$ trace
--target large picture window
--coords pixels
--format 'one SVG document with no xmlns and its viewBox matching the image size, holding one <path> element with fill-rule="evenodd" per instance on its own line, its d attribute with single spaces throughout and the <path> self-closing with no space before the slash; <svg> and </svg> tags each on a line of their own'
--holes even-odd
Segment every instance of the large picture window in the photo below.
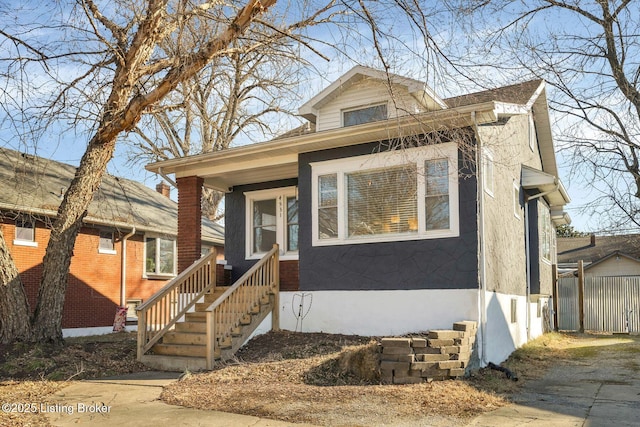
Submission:
<svg viewBox="0 0 640 427">
<path fill-rule="evenodd" d="M 458 225 L 458 213 L 457 146 L 452 143 L 443 144 L 322 162 L 312 163 L 313 223 L 312 241 L 314 245 L 345 244 L 458 236 L 459 232 Z"/>
<path fill-rule="evenodd" d="M 161 237 L 149 236 L 145 236 L 145 276 L 172 276 L 176 275 L 176 247 L 175 240 Z"/>
<path fill-rule="evenodd" d="M 271 249 L 276 242 L 280 247 L 281 257 L 298 259 L 298 236 L 299 232 L 298 213 L 298 203 L 295 186 L 283 188 L 255 191 L 245 193 L 246 200 L 247 224 L 246 258 L 258 258 Z"/>
</svg>

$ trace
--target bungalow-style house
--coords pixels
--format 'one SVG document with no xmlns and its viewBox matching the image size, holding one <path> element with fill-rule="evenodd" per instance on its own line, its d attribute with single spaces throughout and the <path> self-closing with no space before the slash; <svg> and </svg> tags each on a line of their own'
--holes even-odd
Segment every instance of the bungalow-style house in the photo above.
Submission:
<svg viewBox="0 0 640 427">
<path fill-rule="evenodd" d="M 586 277 L 595 276 L 617 277 L 622 276 L 640 276 L 640 235 L 623 235 L 597 236 L 593 234 L 589 236 L 558 238 L 558 264 L 559 272 L 572 275 L 576 273 L 578 261 L 582 260 L 584 264 L 584 273 Z"/>
<path fill-rule="evenodd" d="M 544 81 L 538 80 L 462 96 L 444 99 L 422 82 L 360 66 L 352 69 L 298 109 L 308 124 L 268 142 L 147 165 L 147 170 L 175 175 L 179 193 L 178 220 L 198 225 L 202 185 L 226 192 L 225 257 L 236 281 L 277 244 L 279 259 L 279 295 L 272 315 L 282 329 L 380 336 L 450 328 L 453 321 L 470 320 L 479 322 L 476 362 L 502 362 L 513 350 L 545 331 L 544 310 L 552 296 L 553 266 L 556 262 L 555 226 L 571 221 L 562 208 L 570 200 L 558 177 Z M 194 226 L 178 234 L 178 255 L 198 253 L 199 229 Z M 139 351 L 141 356 L 159 336 L 151 334 Z M 196 349 L 182 346 L 180 355 L 196 355 Z M 183 259 L 183 269 L 195 260 Z"/>
<path fill-rule="evenodd" d="M 62 323 L 64 336 L 112 332 L 117 307 L 127 306 L 129 319 L 136 319 L 135 307 L 159 290 L 177 274 L 176 239 L 177 233 L 177 203 L 170 199 L 168 185 L 163 182 L 157 186 L 158 192 L 132 180 L 105 175 L 85 218 L 83 226 L 77 238 L 71 263 Z M 50 233 L 49 227 L 55 216 L 63 195 L 75 175 L 75 167 L 0 147 L 0 224 L 6 243 L 19 271 L 32 309 L 34 308 L 42 271 L 42 262 Z M 215 247 L 223 259 L 224 228 L 205 219 L 202 223 L 201 251 Z"/>
</svg>

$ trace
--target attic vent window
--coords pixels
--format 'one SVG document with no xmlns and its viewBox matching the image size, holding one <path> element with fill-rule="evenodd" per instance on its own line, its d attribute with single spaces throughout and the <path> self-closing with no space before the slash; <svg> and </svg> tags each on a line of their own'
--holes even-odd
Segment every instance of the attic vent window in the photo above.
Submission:
<svg viewBox="0 0 640 427">
<path fill-rule="evenodd" d="M 380 104 L 369 107 L 343 111 L 343 126 L 345 127 L 357 125 L 376 121 L 385 120 L 388 118 L 387 113 L 387 104 Z"/>
</svg>

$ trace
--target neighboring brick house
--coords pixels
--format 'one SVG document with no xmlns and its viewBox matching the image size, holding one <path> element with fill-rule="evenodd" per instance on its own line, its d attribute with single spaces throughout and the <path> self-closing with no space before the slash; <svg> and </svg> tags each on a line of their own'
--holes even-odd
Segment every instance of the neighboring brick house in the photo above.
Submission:
<svg viewBox="0 0 640 427">
<path fill-rule="evenodd" d="M 558 177 L 544 82 L 538 80 L 444 100 L 422 82 L 357 66 L 298 109 L 309 124 L 270 141 L 192 157 L 151 164 L 146 169 L 175 174 L 180 196 L 178 214 L 181 221 L 196 223 L 199 194 L 203 185 L 226 192 L 225 255 L 236 280 L 277 242 L 281 250 L 280 326 L 285 329 L 324 332 L 387 335 L 446 328 L 460 320 L 478 321 L 477 360 L 482 364 L 503 361 L 514 349 L 542 333 L 547 325 L 543 315 L 551 297 L 555 259 L 555 226 L 571 221 L 562 208 L 570 200 Z M 179 250 L 197 252 L 198 236 L 182 239 L 179 233 Z"/>
<path fill-rule="evenodd" d="M 73 250 L 62 324 L 64 336 L 106 332 L 112 329 L 116 308 L 122 305 L 129 306 L 128 318 L 135 318 L 135 306 L 155 293 L 177 274 L 176 240 L 177 232 L 177 203 L 169 199 L 169 186 L 163 182 L 157 186 L 158 192 L 132 180 L 106 175 L 90 206 Z M 50 234 L 49 227 L 56 213 L 63 194 L 75 174 L 75 167 L 0 147 L 0 223 L 5 239 L 22 279 L 32 310 L 35 306 L 42 269 L 42 262 Z M 202 223 L 202 252 L 216 246 L 220 259 L 224 258 L 224 232 L 221 226 L 203 218 Z"/>
</svg>

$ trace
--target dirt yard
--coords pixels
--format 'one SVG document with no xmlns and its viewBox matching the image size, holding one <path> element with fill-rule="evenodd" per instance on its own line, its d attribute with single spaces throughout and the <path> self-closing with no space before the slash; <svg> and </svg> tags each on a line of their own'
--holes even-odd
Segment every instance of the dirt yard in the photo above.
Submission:
<svg viewBox="0 0 640 427">
<path fill-rule="evenodd" d="M 162 398 L 165 402 L 204 409 L 214 409 L 294 422 L 306 422 L 329 426 L 382 426 L 463 425 L 473 417 L 506 404 L 528 381 L 538 378 L 551 367 L 560 364 L 605 364 L 610 356 L 623 354 L 633 356 L 628 362 L 628 369 L 640 370 L 640 338 L 579 335 L 547 334 L 518 350 L 503 364 L 517 374 L 519 382 L 509 381 L 502 372 L 486 369 L 475 371 L 470 378 L 425 384 L 397 386 L 383 386 L 376 383 L 375 378 L 363 379 L 362 372 L 370 367 L 367 356 L 376 346 L 370 338 L 338 335 L 280 332 L 266 334 L 253 340 L 238 353 L 236 360 L 207 373 L 190 374 L 165 389 Z M 0 347 L 0 402 L 46 402 L 49 395 L 72 381 L 133 372 L 146 369 L 135 361 L 135 334 L 114 334 L 105 336 L 66 340 L 64 347 L 30 346 Z M 0 426 L 48 426 L 47 420 L 41 414 L 23 415 L 0 413 Z"/>
</svg>

